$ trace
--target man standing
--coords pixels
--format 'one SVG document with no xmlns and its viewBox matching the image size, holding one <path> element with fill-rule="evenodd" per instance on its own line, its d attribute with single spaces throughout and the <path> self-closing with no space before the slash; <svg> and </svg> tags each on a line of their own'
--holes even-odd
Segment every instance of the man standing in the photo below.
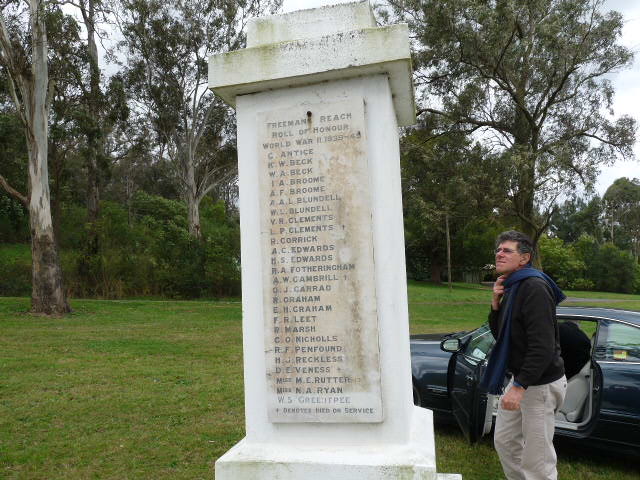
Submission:
<svg viewBox="0 0 640 480">
<path fill-rule="evenodd" d="M 559 335 L 555 312 L 556 305 L 566 297 L 547 275 L 531 267 L 533 244 L 529 237 L 520 232 L 509 231 L 498 235 L 495 252 L 496 270 L 501 275 L 495 282 L 489 322 L 493 334 L 497 341 L 481 384 L 492 394 L 501 394 L 506 374 L 511 374 L 511 380 L 500 398 L 494 436 L 494 442 L 506 477 L 510 480 L 557 480 L 557 459 L 553 443 L 556 410 L 561 407 L 566 390 L 563 361 L 560 355 Z"/>
</svg>

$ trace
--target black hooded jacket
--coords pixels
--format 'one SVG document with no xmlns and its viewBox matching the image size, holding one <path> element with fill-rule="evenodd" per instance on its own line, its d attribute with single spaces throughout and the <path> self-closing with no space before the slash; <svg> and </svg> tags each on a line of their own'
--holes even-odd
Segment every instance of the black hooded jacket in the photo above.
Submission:
<svg viewBox="0 0 640 480">
<path fill-rule="evenodd" d="M 507 368 L 510 373 L 514 376 L 514 380 L 524 387 L 547 384 L 561 378 L 564 374 L 564 365 L 561 354 L 555 304 L 552 290 L 543 278 L 531 277 L 522 281 L 518 289 L 512 312 L 511 337 Z M 505 293 L 501 301 L 501 308 L 497 311 L 492 310 L 489 315 L 489 325 L 496 340 L 502 327 L 509 293 Z"/>
</svg>

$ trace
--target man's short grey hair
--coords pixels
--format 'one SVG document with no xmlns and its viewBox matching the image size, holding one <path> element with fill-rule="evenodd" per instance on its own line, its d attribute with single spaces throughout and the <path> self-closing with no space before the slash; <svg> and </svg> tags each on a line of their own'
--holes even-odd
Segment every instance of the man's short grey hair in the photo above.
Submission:
<svg viewBox="0 0 640 480">
<path fill-rule="evenodd" d="M 501 244 L 508 241 L 517 242 L 517 249 L 520 254 L 530 253 L 532 260 L 535 254 L 533 242 L 529 236 L 521 232 L 513 230 L 509 230 L 511 231 L 506 231 L 499 234 L 496 240 L 496 248 Z"/>
</svg>

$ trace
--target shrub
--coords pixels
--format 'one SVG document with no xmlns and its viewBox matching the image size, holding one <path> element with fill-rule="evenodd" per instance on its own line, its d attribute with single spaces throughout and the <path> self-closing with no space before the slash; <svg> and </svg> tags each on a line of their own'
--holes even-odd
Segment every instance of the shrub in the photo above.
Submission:
<svg viewBox="0 0 640 480">
<path fill-rule="evenodd" d="M 585 264 L 577 255 L 575 251 L 571 245 L 567 245 L 559 238 L 542 237 L 539 242 L 540 253 L 542 258 L 542 264 L 545 272 L 553 278 L 561 288 L 571 288 L 580 279 L 584 281 Z"/>
<path fill-rule="evenodd" d="M 6 244 L 1 246 L 0 251 L 0 292 L 0 296 L 31 296 L 31 257 L 30 246 L 27 244 Z"/>
<path fill-rule="evenodd" d="M 96 225 L 99 236 L 99 254 L 90 256 L 86 250 L 86 208 L 75 205 L 63 205 L 60 225 L 61 259 L 65 287 L 71 297 L 120 298 L 134 296 L 160 295 L 168 297 L 189 298 L 235 295 L 240 294 L 240 240 L 238 219 L 227 214 L 224 203 L 205 199 L 201 205 L 201 239 L 192 238 L 187 229 L 187 210 L 184 203 L 140 192 L 134 197 L 130 209 L 113 202 L 101 202 L 101 218 Z M 24 244 L 0 248 L 0 295 L 27 296 L 31 290 L 31 260 L 29 246 Z"/>
<path fill-rule="evenodd" d="M 0 190 L 0 242 L 14 243 L 21 242 L 29 242 L 29 220 L 27 210 L 18 202 Z"/>
<path fill-rule="evenodd" d="M 636 263 L 634 263 L 634 278 L 632 288 L 633 293 L 640 294 L 640 264 Z"/>
<path fill-rule="evenodd" d="M 594 258 L 588 264 L 589 276 L 594 282 L 597 290 L 603 291 L 629 293 L 633 293 L 635 286 L 637 267 L 635 260 L 629 252 L 623 251 L 611 243 L 605 243 L 598 251 Z"/>
<path fill-rule="evenodd" d="M 589 279 L 582 278 L 578 278 L 568 283 L 568 288 L 571 290 L 578 290 L 587 291 L 595 289 L 595 282 Z"/>
<path fill-rule="evenodd" d="M 201 216 L 202 237 L 199 241 L 190 235 L 187 228 L 187 208 L 180 202 L 139 192 L 134 198 L 130 210 L 121 205 L 110 202 L 103 202 L 98 227 L 100 238 L 100 254 L 87 256 L 80 247 L 64 252 L 63 263 L 67 288 L 72 296 L 115 298 L 126 296 L 159 295 L 175 298 L 195 298 L 238 294 L 240 290 L 239 247 L 239 228 L 236 219 L 228 217 L 223 202 L 202 201 Z"/>
</svg>

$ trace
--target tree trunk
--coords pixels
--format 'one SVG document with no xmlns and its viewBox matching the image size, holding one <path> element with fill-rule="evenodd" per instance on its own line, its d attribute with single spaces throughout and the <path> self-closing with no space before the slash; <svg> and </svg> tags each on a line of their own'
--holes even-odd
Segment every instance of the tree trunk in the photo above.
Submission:
<svg viewBox="0 0 640 480">
<path fill-rule="evenodd" d="M 57 247 L 53 228 L 50 203 L 50 193 L 48 179 L 47 150 L 48 116 L 42 113 L 45 106 L 41 100 L 43 96 L 36 94 L 35 111 L 33 117 L 33 137 L 28 140 L 29 160 L 29 189 L 30 193 L 29 206 L 32 254 L 32 312 L 50 315 L 62 315 L 71 311 L 63 287 L 62 275 Z M 35 83 L 37 92 L 38 82 Z"/>
<path fill-rule="evenodd" d="M 533 51 L 535 24 L 527 23 L 520 34 L 522 42 L 527 46 L 523 53 L 515 82 L 514 120 L 513 127 L 514 142 L 512 150 L 517 171 L 517 191 L 514 199 L 516 214 L 520 221 L 520 231 L 532 239 L 534 247 L 533 262 L 534 266 L 540 266 L 540 258 L 537 244 L 543 228 L 536 223 L 535 198 L 536 169 L 538 150 L 538 134 L 531 120 L 524 109 L 527 104 L 527 95 L 533 72 L 531 65 L 531 55 Z"/>
<path fill-rule="evenodd" d="M 88 146 L 86 162 L 87 170 L 87 207 L 88 231 L 87 254 L 91 256 L 98 254 L 99 250 L 99 241 L 97 225 L 100 216 L 99 191 L 98 157 L 100 145 L 99 108 L 100 86 L 99 87 L 100 74 L 98 54 L 95 38 L 95 15 L 94 0 L 88 0 L 88 13 L 83 3 L 81 9 L 87 32 L 89 59 L 90 85 L 89 98 L 88 102 L 90 122 L 87 138 Z"/>
<path fill-rule="evenodd" d="M 54 228 L 54 235 L 56 239 L 60 239 L 60 222 L 62 214 L 61 193 L 62 178 L 64 166 L 64 160 L 63 156 L 59 151 L 55 143 L 51 143 L 47 156 L 48 163 L 51 168 L 50 180 L 51 190 L 51 208 L 52 220 Z"/>
<path fill-rule="evenodd" d="M 11 38 L 2 15 L 0 14 L 0 40 L 5 68 L 9 76 L 8 86 L 13 100 L 24 126 L 29 159 L 28 168 L 28 184 L 29 192 L 25 202 L 29 210 L 32 253 L 32 312 L 53 315 L 61 315 L 70 312 L 62 282 L 62 276 L 52 220 L 48 167 L 48 131 L 49 109 L 53 88 L 49 83 L 48 68 L 48 42 L 44 20 L 45 14 L 45 6 L 43 0 L 29 0 L 29 46 L 31 61 L 29 66 L 21 50 L 24 46 L 17 46 Z"/>
<path fill-rule="evenodd" d="M 88 228 L 87 253 L 92 256 L 98 254 L 99 250 L 99 240 L 97 224 L 100 215 L 99 200 L 99 192 L 98 171 L 96 150 L 95 145 L 91 145 L 92 142 L 90 142 L 87 160 L 87 212 Z"/>
<path fill-rule="evenodd" d="M 431 265 L 431 282 L 439 284 L 442 283 L 441 281 L 442 265 L 438 263 L 432 262 Z"/>
<path fill-rule="evenodd" d="M 520 231 L 530 237 L 533 242 L 534 250 L 532 263 L 534 267 L 541 268 L 541 263 L 538 245 L 538 240 L 544 230 L 536 223 L 535 200 L 535 187 L 537 152 L 534 146 L 533 133 L 523 111 L 516 107 L 516 134 L 513 150 L 518 172 L 518 190 L 514 199 L 516 214 L 520 221 Z M 524 103 L 524 94 L 522 94 L 523 101 Z"/>
<path fill-rule="evenodd" d="M 41 225 L 35 225 L 31 221 L 32 271 L 32 288 L 31 309 L 32 313 L 60 316 L 70 312 L 70 308 L 63 287 L 62 276 L 57 248 L 52 229 L 46 229 Z"/>
<path fill-rule="evenodd" d="M 188 195 L 188 217 L 189 233 L 196 238 L 200 238 L 201 236 L 200 224 L 199 205 L 199 201 L 196 195 Z"/>
<path fill-rule="evenodd" d="M 25 114 L 27 118 L 26 132 L 29 155 L 29 206 L 32 252 L 32 312 L 50 315 L 62 315 L 71 311 L 63 288 L 61 268 L 52 224 L 47 156 L 48 150 L 48 93 L 49 85 L 47 60 L 48 48 L 46 32 L 44 24 L 44 6 L 39 0 L 30 0 L 33 48 L 32 61 L 33 81 L 28 84 L 27 89 L 31 95 L 25 101 Z"/>
<path fill-rule="evenodd" d="M 614 215 L 612 212 L 610 222 L 610 240 L 612 244 L 616 244 L 614 242 L 614 226 L 615 218 L 614 220 Z"/>
<path fill-rule="evenodd" d="M 449 219 L 449 215 L 447 214 L 445 215 L 446 231 L 447 255 L 447 266 L 448 282 L 448 286 L 450 293 L 452 290 L 452 284 L 451 261 L 451 247 L 450 240 Z"/>
<path fill-rule="evenodd" d="M 193 166 L 193 162 L 190 158 L 186 170 L 186 197 L 188 209 L 188 223 L 189 233 L 194 237 L 199 239 L 201 237 L 200 220 L 199 207 L 200 199 L 198 195 L 195 177 L 195 170 Z"/>
</svg>

